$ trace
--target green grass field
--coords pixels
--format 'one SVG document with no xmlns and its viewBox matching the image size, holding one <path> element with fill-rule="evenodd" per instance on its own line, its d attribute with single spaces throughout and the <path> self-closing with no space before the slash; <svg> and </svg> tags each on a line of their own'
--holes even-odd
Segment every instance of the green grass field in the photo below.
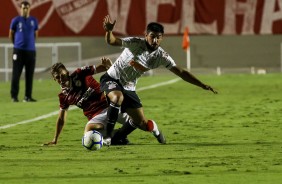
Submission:
<svg viewBox="0 0 282 184">
<path fill-rule="evenodd" d="M 41 144 L 52 140 L 55 128 L 56 115 L 8 128 L 0 128 L 0 184 L 21 183 L 59 183 L 93 183 L 97 184 L 112 183 L 120 184 L 124 183 L 165 184 L 177 183 L 202 184 L 212 183 L 219 184 L 232 183 L 236 184 L 269 183 L 273 184 L 282 183 L 282 128 L 281 121 L 282 113 L 281 86 L 282 74 L 268 74 L 266 75 L 201 75 L 197 77 L 214 87 L 220 93 L 217 95 L 181 81 L 152 89 L 139 91 L 138 93 L 143 103 L 146 116 L 155 120 L 167 138 L 167 145 L 160 145 L 151 134 L 137 130 L 128 137 L 133 144 L 126 146 L 103 147 L 100 151 L 91 152 L 84 149 L 81 145 L 81 139 L 86 120 L 79 109 L 72 110 L 68 114 L 66 125 L 59 140 L 58 145 L 50 147 L 42 147 Z M 43 80 L 34 82 L 34 97 L 38 99 L 38 103 L 12 103 L 9 95 L 10 83 L 0 83 L 1 107 L 0 126 L 18 123 L 58 111 L 57 93 L 60 87 L 52 80 Z M 174 75 L 151 77 L 143 77 L 138 84 L 139 88 L 148 86 L 176 78 Z M 23 84 L 22 82 L 20 99 L 23 98 Z"/>
</svg>

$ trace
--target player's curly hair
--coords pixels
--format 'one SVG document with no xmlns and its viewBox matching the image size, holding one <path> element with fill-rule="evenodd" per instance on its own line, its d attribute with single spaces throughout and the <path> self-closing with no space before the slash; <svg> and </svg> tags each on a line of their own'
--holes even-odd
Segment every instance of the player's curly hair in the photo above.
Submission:
<svg viewBox="0 0 282 184">
<path fill-rule="evenodd" d="M 65 65 L 59 62 L 57 63 L 53 64 L 51 68 L 51 71 L 50 72 L 53 77 L 54 75 L 54 74 L 58 72 L 60 68 L 65 69 L 67 68 L 64 66 Z"/>
</svg>

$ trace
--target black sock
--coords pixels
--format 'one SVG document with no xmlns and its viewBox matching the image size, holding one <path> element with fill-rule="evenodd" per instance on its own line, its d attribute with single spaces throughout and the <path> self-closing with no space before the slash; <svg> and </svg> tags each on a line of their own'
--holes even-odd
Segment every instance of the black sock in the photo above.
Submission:
<svg viewBox="0 0 282 184">
<path fill-rule="evenodd" d="M 130 121 L 126 121 L 121 128 L 117 130 L 117 131 L 114 135 L 112 139 L 113 143 L 115 141 L 118 141 L 127 137 L 127 135 L 128 135 L 136 129 L 137 128 L 133 125 L 132 120 L 128 120 Z"/>
<path fill-rule="evenodd" d="M 111 102 L 109 108 L 108 106 L 107 116 L 108 120 L 107 127 L 107 136 L 111 137 L 112 132 L 114 128 L 116 121 L 117 121 L 120 108 L 120 106 L 115 104 Z"/>
</svg>

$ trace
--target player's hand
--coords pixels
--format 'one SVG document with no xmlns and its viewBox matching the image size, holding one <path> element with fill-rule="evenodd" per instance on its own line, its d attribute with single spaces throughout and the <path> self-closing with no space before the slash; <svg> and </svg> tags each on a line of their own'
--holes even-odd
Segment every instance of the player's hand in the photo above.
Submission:
<svg viewBox="0 0 282 184">
<path fill-rule="evenodd" d="M 105 17 L 103 21 L 103 24 L 104 30 L 108 32 L 113 30 L 114 26 L 115 26 L 116 20 L 113 22 L 111 20 L 109 15 L 105 16 Z"/>
<path fill-rule="evenodd" d="M 211 91 L 215 94 L 218 94 L 218 92 L 212 88 L 212 87 L 208 85 L 204 85 L 202 88 L 206 90 L 210 90 Z"/>
<path fill-rule="evenodd" d="M 112 62 L 109 58 L 103 57 L 102 56 L 101 61 L 103 66 L 107 69 L 108 69 L 112 66 Z"/>
</svg>

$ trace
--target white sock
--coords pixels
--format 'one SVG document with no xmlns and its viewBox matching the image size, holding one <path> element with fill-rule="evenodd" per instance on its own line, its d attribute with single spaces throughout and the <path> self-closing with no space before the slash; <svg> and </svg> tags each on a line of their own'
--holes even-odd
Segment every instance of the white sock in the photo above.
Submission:
<svg viewBox="0 0 282 184">
<path fill-rule="evenodd" d="M 152 131 L 152 133 L 156 136 L 158 136 L 160 133 L 158 129 L 158 127 L 156 123 L 154 122 L 156 121 L 151 120 L 153 123 L 154 127 Z"/>
</svg>

